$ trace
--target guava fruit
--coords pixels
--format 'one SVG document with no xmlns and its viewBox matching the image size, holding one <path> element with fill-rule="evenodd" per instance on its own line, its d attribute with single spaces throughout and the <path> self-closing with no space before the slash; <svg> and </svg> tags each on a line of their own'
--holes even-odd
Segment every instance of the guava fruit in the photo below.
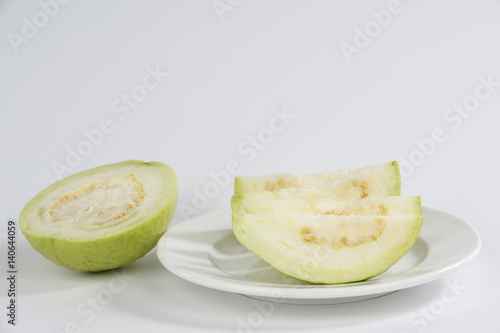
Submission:
<svg viewBox="0 0 500 333">
<path fill-rule="evenodd" d="M 177 200 L 178 186 L 174 170 L 164 163 L 132 160 L 123 162 L 105 165 L 74 174 L 54 183 L 39 193 L 28 202 L 20 214 L 19 227 L 33 248 L 48 259 L 59 265 L 69 269 L 80 271 L 100 271 L 121 267 L 140 258 L 153 249 L 159 239 L 166 231 L 174 213 Z"/>
<path fill-rule="evenodd" d="M 307 185 L 296 188 L 288 188 L 275 191 L 267 191 L 233 194 L 232 201 L 256 199 L 260 200 L 271 199 L 298 198 L 313 198 L 330 197 L 335 199 L 348 200 L 356 200 L 368 197 L 400 196 L 401 191 L 401 178 L 399 166 L 396 162 L 391 162 L 374 166 L 364 167 L 353 173 L 329 182 Z"/>
<path fill-rule="evenodd" d="M 257 213 L 276 213 L 299 214 L 326 215 L 422 215 L 421 200 L 419 196 L 406 196 L 368 197 L 358 200 L 341 200 L 327 197 L 312 199 L 306 199 L 294 198 L 270 200 L 242 200 L 240 196 L 236 196 L 232 203 L 232 211 L 234 214 Z"/>
<path fill-rule="evenodd" d="M 365 166 L 361 168 L 342 169 L 336 170 L 319 172 L 311 174 L 273 174 L 253 176 L 243 176 L 235 178 L 235 194 L 251 193 L 264 191 L 273 192 L 283 189 L 301 187 L 307 185 L 315 185 L 333 181 L 349 175 L 353 175 L 359 172 L 369 169 L 376 172 L 385 172 L 396 169 L 399 174 L 399 165 L 394 161 L 384 163 Z"/>
<path fill-rule="evenodd" d="M 404 215 L 386 216 L 378 215 L 356 216 L 296 214 L 264 213 L 260 214 L 232 214 L 232 226 L 234 234 L 240 243 L 263 260 L 281 272 L 297 279 L 314 283 L 331 284 L 345 283 L 365 280 L 384 272 L 406 254 L 418 237 L 422 224 L 422 215 Z"/>
</svg>

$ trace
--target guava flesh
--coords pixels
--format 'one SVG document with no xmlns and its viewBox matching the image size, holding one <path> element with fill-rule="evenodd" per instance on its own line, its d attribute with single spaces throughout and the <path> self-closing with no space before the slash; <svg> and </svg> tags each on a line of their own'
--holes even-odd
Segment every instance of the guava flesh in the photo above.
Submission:
<svg viewBox="0 0 500 333">
<path fill-rule="evenodd" d="M 235 194 L 253 193 L 260 192 L 275 192 L 284 189 L 297 188 L 309 185 L 315 185 L 335 181 L 347 176 L 352 176 L 360 172 L 367 172 L 381 174 L 395 174 L 399 175 L 399 166 L 396 160 L 384 163 L 365 166 L 360 168 L 342 169 L 319 172 L 311 174 L 272 174 L 253 176 L 241 176 L 235 178 Z"/>
<path fill-rule="evenodd" d="M 368 279 L 385 271 L 405 255 L 415 242 L 422 226 L 422 215 L 374 216 L 352 216 L 266 213 L 267 214 L 248 214 L 232 215 L 232 225 L 234 234 L 241 244 L 263 260 L 281 272 L 297 279 L 314 283 L 333 284 L 353 282 Z"/>
<path fill-rule="evenodd" d="M 398 196 L 376 197 L 368 197 L 358 200 L 342 200 L 326 197 L 311 199 L 292 198 L 269 200 L 242 200 L 240 196 L 236 196 L 232 201 L 232 210 L 234 214 L 257 213 L 279 213 L 286 212 L 290 214 L 334 215 L 422 215 L 421 201 L 420 196 Z"/>
<path fill-rule="evenodd" d="M 328 197 L 341 200 L 357 200 L 369 197 L 400 196 L 401 192 L 401 177 L 399 167 L 395 161 L 383 164 L 359 169 L 355 173 L 347 175 L 339 179 L 323 183 L 305 185 L 295 188 L 288 188 L 275 191 L 267 191 L 243 193 L 236 193 L 232 199 L 233 201 L 242 200 L 259 200 L 274 199 L 297 198 L 310 199 L 315 198 Z"/>
</svg>

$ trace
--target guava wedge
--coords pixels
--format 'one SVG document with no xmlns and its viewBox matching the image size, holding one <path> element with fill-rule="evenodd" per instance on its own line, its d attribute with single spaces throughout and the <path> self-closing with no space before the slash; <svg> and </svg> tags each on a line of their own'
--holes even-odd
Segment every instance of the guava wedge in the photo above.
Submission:
<svg viewBox="0 0 500 333">
<path fill-rule="evenodd" d="M 346 176 L 352 175 L 365 170 L 371 170 L 371 172 L 390 172 L 397 168 L 399 173 L 399 167 L 396 161 L 392 161 L 381 164 L 370 165 L 359 168 L 349 168 L 319 172 L 311 174 L 273 174 L 253 176 L 241 176 L 235 178 L 234 194 L 239 194 L 261 192 L 265 191 L 270 192 L 274 192 L 282 189 L 295 188 L 301 187 L 307 185 L 315 185 L 334 181 Z"/>
<path fill-rule="evenodd" d="M 54 183 L 39 193 L 26 204 L 19 217 L 19 227 L 33 248 L 48 259 L 59 265 L 72 270 L 83 271 L 100 271 L 121 267 L 142 257 L 154 248 L 158 240 L 166 231 L 174 213 L 177 200 L 178 186 L 174 170 L 164 163 L 131 160 L 97 167 L 74 174 Z"/>
<path fill-rule="evenodd" d="M 260 200 L 271 199 L 298 198 L 314 198 L 329 197 L 342 200 L 357 200 L 369 197 L 400 196 L 401 190 L 401 177 L 398 162 L 391 162 L 369 167 L 365 167 L 354 173 L 329 182 L 310 185 L 306 185 L 296 188 L 281 189 L 276 191 L 267 191 L 233 194 L 232 201 L 256 199 Z"/>
<path fill-rule="evenodd" d="M 326 197 L 314 199 L 306 199 L 294 198 L 270 200 L 241 200 L 241 196 L 236 196 L 232 203 L 232 211 L 234 214 L 257 213 L 276 213 L 299 214 L 326 215 L 422 215 L 421 200 L 420 196 L 399 196 L 377 197 L 368 197 L 358 200 L 340 200 Z"/>
<path fill-rule="evenodd" d="M 353 282 L 365 280 L 384 272 L 405 255 L 417 239 L 422 225 L 422 215 L 370 216 L 355 216 L 264 213 L 262 214 L 232 214 L 232 225 L 234 234 L 242 245 L 266 262 L 281 272 L 294 278 L 312 283 L 335 284 Z"/>
</svg>

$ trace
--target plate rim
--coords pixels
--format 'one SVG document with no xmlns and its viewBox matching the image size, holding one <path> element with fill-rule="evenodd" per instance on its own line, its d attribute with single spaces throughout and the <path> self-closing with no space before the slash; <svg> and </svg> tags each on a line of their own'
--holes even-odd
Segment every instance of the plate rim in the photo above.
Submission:
<svg viewBox="0 0 500 333">
<path fill-rule="evenodd" d="M 328 285 L 320 284 L 303 285 L 299 284 L 284 288 L 280 286 L 260 286 L 238 280 L 215 278 L 209 275 L 186 270 L 170 263 L 165 253 L 166 239 L 171 236 L 174 230 L 182 227 L 189 223 L 197 223 L 196 220 L 202 220 L 220 214 L 231 216 L 231 209 L 227 208 L 212 211 L 197 215 L 182 221 L 168 229 L 159 239 L 156 249 L 157 256 L 163 266 L 173 274 L 185 280 L 211 289 L 257 297 L 266 297 L 278 299 L 314 299 L 319 300 L 330 299 L 351 298 L 374 295 L 373 296 L 385 294 L 399 290 L 417 286 L 434 281 L 458 270 L 469 263 L 479 254 L 482 244 L 479 233 L 470 224 L 451 214 L 430 207 L 422 206 L 423 214 L 435 213 L 444 214 L 462 224 L 462 227 L 468 228 L 469 236 L 475 240 L 471 250 L 458 261 L 419 275 L 389 282 L 358 285 L 354 281 L 349 288 L 349 284 Z M 219 229 L 230 231 L 231 227 Z"/>
</svg>

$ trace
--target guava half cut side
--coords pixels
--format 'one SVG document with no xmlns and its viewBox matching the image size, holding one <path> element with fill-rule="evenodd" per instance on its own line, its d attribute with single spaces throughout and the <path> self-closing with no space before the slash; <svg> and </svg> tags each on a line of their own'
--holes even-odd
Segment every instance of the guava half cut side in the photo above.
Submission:
<svg viewBox="0 0 500 333">
<path fill-rule="evenodd" d="M 232 214 L 232 226 L 234 234 L 240 243 L 263 260 L 281 272 L 297 279 L 313 283 L 334 284 L 362 281 L 380 274 L 388 269 L 406 254 L 415 242 L 420 232 L 423 220 L 421 215 L 373 216 L 356 216 L 285 214 L 267 213 L 269 214 Z"/>
<path fill-rule="evenodd" d="M 265 191 L 270 192 L 274 192 L 283 189 L 296 188 L 308 185 L 317 185 L 317 184 L 330 182 L 346 176 L 353 175 L 361 171 L 369 169 L 378 171 L 396 168 L 400 169 L 396 161 L 391 161 L 385 163 L 370 165 L 359 168 L 348 168 L 318 172 L 310 174 L 288 174 L 284 173 L 278 174 L 271 174 L 252 176 L 245 176 L 235 177 L 235 182 L 234 193 L 237 194 L 261 192 Z"/>
<path fill-rule="evenodd" d="M 376 197 L 368 197 L 358 200 L 341 200 L 327 197 L 311 199 L 292 198 L 269 200 L 241 200 L 241 197 L 236 196 L 232 203 L 232 211 L 234 214 L 257 213 L 275 213 L 298 214 L 327 215 L 422 215 L 421 199 L 420 196 L 398 196 Z"/>
<path fill-rule="evenodd" d="M 39 193 L 28 202 L 20 214 L 19 227 L 33 248 L 48 259 L 59 265 L 69 269 L 80 271 L 100 271 L 121 267 L 142 257 L 154 248 L 159 238 L 166 232 L 175 210 L 178 192 L 177 180 L 173 169 L 161 162 L 146 162 L 135 160 L 130 160 L 89 169 L 67 177 L 54 183 Z"/>
<path fill-rule="evenodd" d="M 396 162 L 392 162 L 374 166 L 363 168 L 353 174 L 348 175 L 333 181 L 311 185 L 305 185 L 301 187 L 283 189 L 271 192 L 267 191 L 236 194 L 232 197 L 232 201 L 256 199 L 260 200 L 273 199 L 298 198 L 314 198 L 329 197 L 342 200 L 357 200 L 369 197 L 400 196 L 401 192 L 401 176 L 399 166 Z"/>
</svg>

